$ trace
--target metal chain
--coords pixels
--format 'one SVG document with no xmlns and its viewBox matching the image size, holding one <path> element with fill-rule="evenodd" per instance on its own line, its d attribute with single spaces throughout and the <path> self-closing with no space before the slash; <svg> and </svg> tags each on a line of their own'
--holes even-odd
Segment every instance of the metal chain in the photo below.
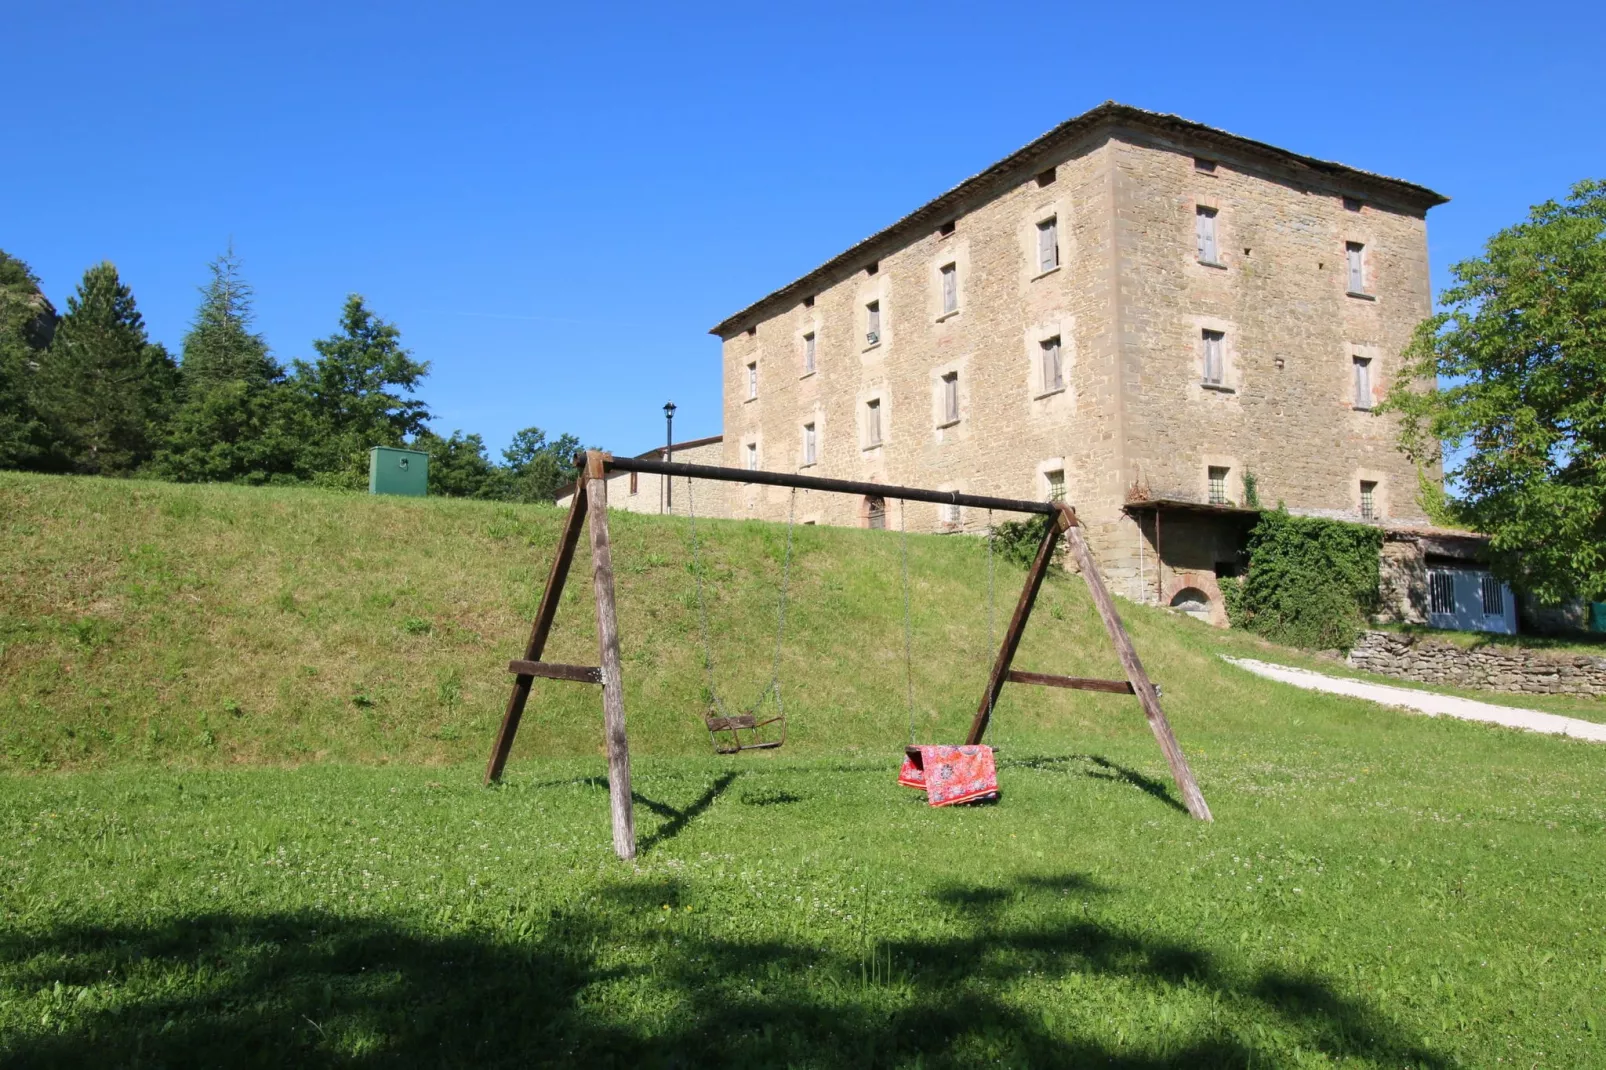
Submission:
<svg viewBox="0 0 1606 1070">
<path fill-rule="evenodd" d="M 909 741 L 912 746 L 916 741 L 915 714 L 912 668 L 912 632 L 907 533 L 905 515 L 905 502 L 900 498 L 900 530 L 906 673 L 906 699 L 908 714 Z"/>
<path fill-rule="evenodd" d="M 768 695 L 773 693 L 778 714 L 784 715 L 779 675 L 789 594 L 790 570 L 792 557 L 796 491 L 793 487 L 790 497 L 786 548 L 783 570 L 783 582 L 779 599 L 777 633 L 770 681 L 759 693 L 753 703 L 741 710 L 743 716 L 755 714 Z M 696 521 L 692 477 L 687 477 L 687 506 L 691 539 L 692 561 L 699 611 L 700 630 L 703 648 L 705 672 L 710 699 L 721 717 L 730 716 L 715 686 L 715 673 L 708 623 L 708 617 L 696 528 Z"/>
<path fill-rule="evenodd" d="M 987 514 L 988 580 L 988 600 L 989 650 L 990 656 L 995 656 L 998 648 L 996 637 L 996 613 L 994 571 L 994 553 L 995 533 L 991 508 Z M 990 685 L 988 691 L 988 721 L 991 722 L 996 689 Z"/>
</svg>

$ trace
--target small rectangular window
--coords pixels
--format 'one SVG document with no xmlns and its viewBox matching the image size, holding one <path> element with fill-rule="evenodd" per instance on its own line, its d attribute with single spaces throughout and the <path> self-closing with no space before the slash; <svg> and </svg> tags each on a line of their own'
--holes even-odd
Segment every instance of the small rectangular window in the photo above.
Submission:
<svg viewBox="0 0 1606 1070">
<path fill-rule="evenodd" d="M 816 464 L 817 449 L 816 428 L 815 423 L 808 423 L 803 426 L 803 464 L 807 466 Z"/>
<path fill-rule="evenodd" d="M 880 399 L 870 399 L 866 404 L 866 416 L 865 439 L 867 447 L 879 446 L 882 441 L 881 412 L 881 404 Z"/>
<path fill-rule="evenodd" d="M 1057 469 L 1044 472 L 1047 494 L 1047 500 L 1053 502 L 1063 502 L 1065 498 L 1065 474 L 1063 469 Z"/>
<path fill-rule="evenodd" d="M 1483 615 L 1491 617 L 1503 617 L 1505 601 L 1504 594 L 1504 586 L 1500 580 L 1492 575 L 1485 574 L 1481 578 L 1481 596 Z"/>
<path fill-rule="evenodd" d="M 1454 572 L 1447 570 L 1430 570 L 1428 574 L 1430 599 L 1429 610 L 1430 614 L 1453 614 L 1455 610 L 1454 585 Z"/>
<path fill-rule="evenodd" d="M 1203 355 L 1203 383 L 1210 385 L 1222 385 L 1224 381 L 1224 332 L 1205 329 L 1202 333 Z"/>
<path fill-rule="evenodd" d="M 1064 389 L 1064 380 L 1060 336 L 1057 335 L 1041 342 L 1041 375 L 1043 392 L 1048 393 Z"/>
<path fill-rule="evenodd" d="M 803 336 L 804 348 L 804 374 L 812 374 L 816 369 L 816 335 L 811 331 Z"/>
<path fill-rule="evenodd" d="M 1348 274 L 1348 292 L 1355 294 L 1365 294 L 1364 253 L 1364 247 L 1361 243 L 1353 242 L 1346 242 L 1346 258 Z"/>
<path fill-rule="evenodd" d="M 815 302 L 815 298 L 812 294 L 803 298 L 803 306 L 807 308 L 812 308 Z"/>
<path fill-rule="evenodd" d="M 941 376 L 943 424 L 951 424 L 959 421 L 958 372 L 951 372 Z"/>
<path fill-rule="evenodd" d="M 1055 182 L 1057 177 L 1057 170 L 1054 168 L 1049 168 L 1039 173 L 1036 177 L 1036 182 L 1039 187 L 1045 187 Z"/>
<path fill-rule="evenodd" d="M 1371 372 L 1371 359 L 1355 355 L 1352 359 L 1354 394 L 1354 408 L 1364 410 L 1373 408 L 1374 396 Z"/>
<path fill-rule="evenodd" d="M 866 275 L 876 275 L 879 270 L 879 262 L 872 262 L 867 265 L 866 270 Z"/>
<path fill-rule="evenodd" d="M 758 374 L 756 362 L 751 362 L 747 364 L 747 396 L 749 400 L 756 399 L 758 395 Z"/>
<path fill-rule="evenodd" d="M 1229 472 L 1229 468 L 1212 466 L 1207 469 L 1208 485 L 1208 498 L 1209 504 L 1216 505 L 1228 504 L 1226 485 Z"/>
<path fill-rule="evenodd" d="M 1342 199 L 1342 205 L 1345 210 L 1353 212 L 1360 212 L 1362 209 L 1362 202 L 1358 199 L 1345 196 Z"/>
<path fill-rule="evenodd" d="M 1038 246 L 1037 253 L 1039 274 L 1045 273 L 1059 266 L 1059 251 L 1057 237 L 1057 217 L 1051 217 L 1037 224 Z"/>
<path fill-rule="evenodd" d="M 748 443 L 746 449 L 746 466 L 748 470 L 753 471 L 758 470 L 758 447 L 756 443 Z"/>
<path fill-rule="evenodd" d="M 942 310 L 944 314 L 953 313 L 957 308 L 957 271 L 956 264 L 950 263 L 940 268 L 941 284 Z"/>
<path fill-rule="evenodd" d="M 939 237 L 946 237 L 952 235 L 955 231 L 955 222 L 951 220 L 944 223 L 939 227 L 938 232 Z"/>
<path fill-rule="evenodd" d="M 1377 484 L 1373 481 L 1360 481 L 1360 512 L 1363 519 L 1372 520 L 1377 518 L 1375 495 Z"/>
<path fill-rule="evenodd" d="M 960 525 L 962 516 L 961 507 L 958 503 L 950 502 L 941 505 L 941 519 L 944 524 L 950 527 L 956 527 Z"/>
<path fill-rule="evenodd" d="M 867 345 L 875 345 L 880 342 L 881 322 L 881 313 L 879 301 L 871 301 L 866 306 L 866 339 Z"/>
<path fill-rule="evenodd" d="M 1217 227 L 1217 209 L 1199 206 L 1196 211 L 1196 250 L 1198 259 L 1202 264 L 1218 264 Z"/>
<path fill-rule="evenodd" d="M 1215 174 L 1217 167 L 1217 162 L 1212 159 L 1201 157 L 1196 157 L 1194 162 L 1196 171 L 1207 174 Z"/>
</svg>

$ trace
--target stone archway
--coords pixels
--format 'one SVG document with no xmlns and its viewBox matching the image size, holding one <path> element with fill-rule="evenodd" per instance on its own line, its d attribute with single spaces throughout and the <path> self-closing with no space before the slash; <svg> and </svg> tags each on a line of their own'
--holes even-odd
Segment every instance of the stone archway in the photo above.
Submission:
<svg viewBox="0 0 1606 1070">
<path fill-rule="evenodd" d="M 1169 603 L 1170 608 L 1177 610 L 1206 623 L 1214 623 L 1214 615 L 1210 596 L 1198 587 L 1188 586 L 1182 588 L 1175 593 Z"/>
</svg>

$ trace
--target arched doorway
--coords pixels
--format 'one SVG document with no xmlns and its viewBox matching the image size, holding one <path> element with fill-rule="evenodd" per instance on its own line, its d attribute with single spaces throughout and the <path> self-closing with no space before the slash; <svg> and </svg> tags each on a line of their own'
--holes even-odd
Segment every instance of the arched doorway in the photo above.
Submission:
<svg viewBox="0 0 1606 1070">
<path fill-rule="evenodd" d="M 1210 597 L 1198 587 L 1186 587 L 1176 592 L 1170 602 L 1170 607 L 1206 623 L 1211 623 Z"/>
</svg>

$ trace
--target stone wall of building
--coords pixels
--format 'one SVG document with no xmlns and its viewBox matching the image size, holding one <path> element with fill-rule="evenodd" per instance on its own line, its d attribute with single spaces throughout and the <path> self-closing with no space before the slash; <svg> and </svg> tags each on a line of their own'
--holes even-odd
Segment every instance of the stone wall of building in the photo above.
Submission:
<svg viewBox="0 0 1606 1070">
<path fill-rule="evenodd" d="M 1360 520 L 1362 480 L 1374 483 L 1375 520 L 1427 521 L 1415 499 L 1416 471 L 1395 446 L 1396 421 L 1357 405 L 1353 359 L 1369 359 L 1373 401 L 1382 400 L 1415 325 L 1430 312 L 1425 218 L 1421 210 L 1367 199 L 1339 184 L 1320 189 L 1266 161 L 1211 149 L 1207 157 L 1139 130 L 1120 132 L 1116 150 L 1125 446 L 1134 481 L 1151 497 L 1206 502 L 1209 467 L 1226 468 L 1228 500 L 1243 503 L 1245 471 L 1256 475 L 1260 502 L 1283 502 L 1299 513 Z M 1226 371 L 1221 386 L 1205 384 L 1203 333 L 1208 329 L 1222 334 Z M 1215 264 L 1201 263 L 1194 240 L 1199 209 L 1214 210 L 1218 250 Z M 1367 297 L 1347 294 L 1346 242 L 1362 243 Z"/>
<path fill-rule="evenodd" d="M 1117 126 L 1093 131 L 979 190 L 929 230 L 844 266 L 790 306 L 723 333 L 725 464 L 1041 500 L 1057 471 L 1114 591 L 1141 601 L 1167 601 L 1181 578 L 1155 566 L 1153 537 L 1124 507 L 1134 494 L 1204 502 L 1209 466 L 1229 468 L 1229 498 L 1241 502 L 1244 471 L 1259 477 L 1261 500 L 1301 511 L 1359 518 L 1361 480 L 1372 481 L 1381 518 L 1416 518 L 1415 475 L 1393 446 L 1394 423 L 1355 405 L 1352 358 L 1372 360 L 1373 395 L 1382 398 L 1402 345 L 1429 307 L 1424 209 L 1361 194 L 1356 172 L 1296 170 L 1248 144 L 1240 151 L 1173 143 L 1155 131 Z M 866 504 L 840 495 L 799 492 L 800 520 L 863 525 Z M 731 489 L 731 515 L 784 520 L 789 491 L 748 485 Z M 1209 328 L 1227 336 L 1226 390 L 1201 386 L 1201 331 Z M 987 518 L 966 513 L 954 524 L 935 506 L 909 503 L 904 518 L 912 531 L 980 530 Z M 1217 211 L 1219 264 L 1199 264 L 1193 227 L 1201 204 Z M 1364 242 L 1368 295 L 1346 295 L 1345 242 Z M 1041 380 L 1041 342 L 1060 338 L 1066 387 L 1054 392 Z M 1037 225 L 1051 216 L 1058 223 L 1059 267 L 1038 271 Z M 1164 555 L 1204 559 L 1220 552 L 1215 532 L 1190 549 L 1181 530 Z M 959 419 L 948 421 L 941 407 L 943 375 L 958 374 Z M 949 263 L 957 268 L 958 308 L 943 314 L 941 271 Z M 867 404 L 879 402 L 881 442 L 867 441 Z M 879 302 L 881 338 L 868 342 L 866 305 Z M 804 467 L 806 424 L 816 428 L 816 463 Z M 810 335 L 816 348 L 813 372 L 803 362 Z M 750 397 L 749 365 L 757 369 L 757 394 Z"/>
<path fill-rule="evenodd" d="M 614 472 L 608 478 L 609 508 L 651 514 L 665 513 L 663 477 L 653 473 Z M 688 497 L 686 479 L 675 478 L 672 482 L 667 511 L 676 515 L 686 516 L 689 504 L 699 517 L 725 518 L 730 516 L 729 496 L 732 484 L 698 479 Z M 691 447 L 676 450 L 672 459 L 678 462 L 711 465 L 726 464 L 722 441 L 697 440 Z M 568 507 L 572 500 L 572 493 L 567 493 L 556 499 L 559 506 Z"/>
<path fill-rule="evenodd" d="M 1465 648 L 1443 640 L 1383 631 L 1365 632 L 1347 657 L 1350 666 L 1409 680 L 1516 693 L 1552 693 L 1606 696 L 1606 657 L 1495 646 Z"/>
</svg>

